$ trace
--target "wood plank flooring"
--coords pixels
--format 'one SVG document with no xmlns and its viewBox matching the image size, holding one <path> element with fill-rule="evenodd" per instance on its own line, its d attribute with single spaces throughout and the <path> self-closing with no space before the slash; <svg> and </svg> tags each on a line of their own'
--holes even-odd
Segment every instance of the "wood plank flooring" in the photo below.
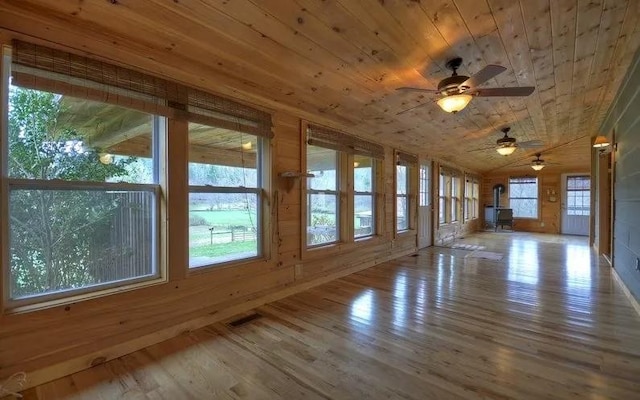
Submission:
<svg viewBox="0 0 640 400">
<path fill-rule="evenodd" d="M 476 234 L 460 241 L 465 244 L 483 246 L 485 251 L 504 253 L 503 261 L 467 257 L 472 251 L 438 247 L 421 250 L 417 256 L 398 259 L 257 309 L 261 317 L 236 327 L 219 323 L 181 336 L 93 368 L 24 392 L 25 399 L 442 399 L 640 399 L 640 319 L 611 275 L 608 265 L 598 261 L 585 238 L 498 232 Z"/>
</svg>

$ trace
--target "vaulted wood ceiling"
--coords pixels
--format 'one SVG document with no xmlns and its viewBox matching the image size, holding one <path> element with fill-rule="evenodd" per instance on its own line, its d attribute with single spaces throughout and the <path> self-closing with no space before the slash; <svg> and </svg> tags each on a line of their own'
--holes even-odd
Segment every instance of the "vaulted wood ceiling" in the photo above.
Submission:
<svg viewBox="0 0 640 400">
<path fill-rule="evenodd" d="M 640 41 L 640 0 L 405 0 L 253 0 L 249 1 L 125 0 L 66 1 L 52 0 L 4 1 L 0 1 L 0 27 L 59 43 L 216 92 L 269 107 L 292 111 L 297 115 L 391 145 L 422 152 L 479 171 L 490 171 L 514 162 L 492 150 L 468 152 L 492 145 L 500 137 L 499 128 L 509 125 L 518 141 L 543 140 L 543 149 L 516 151 L 515 158 L 529 159 L 528 155 L 596 134 Z M 437 83 L 451 73 L 445 69 L 445 62 L 456 55 L 465 58 L 460 74 L 471 75 L 490 63 L 508 68 L 486 86 L 536 86 L 536 92 L 527 98 L 475 98 L 466 109 L 455 115 L 442 112 L 429 95 L 402 93 L 394 89 L 401 86 L 437 87 Z M 569 162 L 589 164 L 588 145 L 584 154 Z M 426 104 L 402 115 L 396 113 L 422 103 Z"/>
</svg>

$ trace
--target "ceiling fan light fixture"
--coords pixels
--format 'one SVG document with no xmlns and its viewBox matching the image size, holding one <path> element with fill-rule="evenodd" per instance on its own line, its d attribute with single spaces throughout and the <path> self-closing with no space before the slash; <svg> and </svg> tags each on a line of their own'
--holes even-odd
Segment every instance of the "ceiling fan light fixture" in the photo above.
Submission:
<svg viewBox="0 0 640 400">
<path fill-rule="evenodd" d="M 536 171 L 538 171 L 542 170 L 545 166 L 544 164 L 539 164 L 535 163 L 531 165 L 531 168 Z"/>
<path fill-rule="evenodd" d="M 466 94 L 456 94 L 450 95 L 440 98 L 437 103 L 445 112 L 454 113 L 458 112 L 462 110 L 466 107 L 473 97 L 472 95 Z"/>
<path fill-rule="evenodd" d="M 496 148 L 496 150 L 500 155 L 507 156 L 513 154 L 515 151 L 517 147 L 514 145 L 511 145 L 507 146 L 500 146 Z"/>
<path fill-rule="evenodd" d="M 595 138 L 593 145 L 594 148 L 603 148 L 609 146 L 610 144 L 609 140 L 604 136 L 600 135 Z"/>
</svg>

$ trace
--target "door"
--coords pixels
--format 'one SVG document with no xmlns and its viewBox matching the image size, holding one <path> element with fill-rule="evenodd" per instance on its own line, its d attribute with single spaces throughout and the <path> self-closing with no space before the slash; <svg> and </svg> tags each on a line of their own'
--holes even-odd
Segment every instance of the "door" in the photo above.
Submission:
<svg viewBox="0 0 640 400">
<path fill-rule="evenodd" d="M 419 175 L 419 195 L 418 218 L 418 248 L 424 248 L 432 245 L 432 216 L 431 183 L 431 162 L 427 161 L 423 161 L 420 166 Z"/>
<path fill-rule="evenodd" d="M 591 205 L 590 190 L 591 180 L 589 175 L 562 175 L 563 194 L 562 205 L 562 234 L 580 235 L 589 236 L 590 211 L 590 203 Z"/>
</svg>

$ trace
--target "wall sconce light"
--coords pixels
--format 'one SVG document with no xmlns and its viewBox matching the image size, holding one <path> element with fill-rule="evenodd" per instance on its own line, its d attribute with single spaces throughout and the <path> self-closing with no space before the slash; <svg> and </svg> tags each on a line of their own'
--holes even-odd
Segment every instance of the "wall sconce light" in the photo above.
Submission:
<svg viewBox="0 0 640 400">
<path fill-rule="evenodd" d="M 594 148 L 602 149 L 611 145 L 609 141 L 605 136 L 600 135 L 595 138 L 593 145 Z"/>
</svg>

